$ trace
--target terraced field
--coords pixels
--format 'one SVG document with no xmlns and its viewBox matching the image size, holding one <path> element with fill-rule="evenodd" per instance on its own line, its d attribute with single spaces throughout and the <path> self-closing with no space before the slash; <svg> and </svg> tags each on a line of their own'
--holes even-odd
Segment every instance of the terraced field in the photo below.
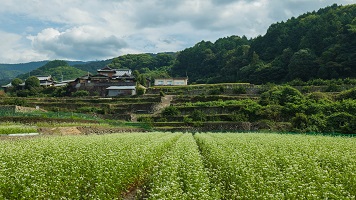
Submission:
<svg viewBox="0 0 356 200">
<path fill-rule="evenodd" d="M 203 133 L 199 134 L 167 133 L 155 133 L 142 133 L 78 136 L 58 136 L 0 141 L 0 199 L 58 199 L 62 198 L 77 199 L 204 199 L 356 199 L 356 138 L 301 135 L 250 133 Z"/>
</svg>

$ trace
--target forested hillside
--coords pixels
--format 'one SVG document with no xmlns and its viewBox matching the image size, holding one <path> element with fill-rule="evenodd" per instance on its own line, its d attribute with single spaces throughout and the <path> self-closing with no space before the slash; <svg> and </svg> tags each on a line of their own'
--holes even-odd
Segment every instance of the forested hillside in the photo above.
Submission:
<svg viewBox="0 0 356 200">
<path fill-rule="evenodd" d="M 69 63 L 72 66 L 78 69 L 88 72 L 92 74 L 96 74 L 98 69 L 104 68 L 104 67 L 112 62 L 112 59 L 107 59 L 109 60 L 97 61 L 93 61 L 82 64 L 76 64 L 72 65 Z"/>
<path fill-rule="evenodd" d="M 11 82 L 12 79 L 21 74 L 26 73 L 39 67 L 44 65 L 49 61 L 41 61 L 37 62 L 33 62 L 16 64 L 0 64 L 0 85 L 3 85 L 8 83 Z"/>
<path fill-rule="evenodd" d="M 49 62 L 43 66 L 36 69 L 30 72 L 31 77 L 32 76 L 41 75 L 50 75 L 55 79 L 53 80 L 60 81 L 63 77 L 63 80 L 68 80 L 75 79 L 78 77 L 85 75 L 88 72 L 73 67 L 69 65 L 66 61 L 56 60 Z M 23 80 L 24 80 L 30 75 L 28 74 L 23 74 L 19 76 L 17 77 Z"/>
<path fill-rule="evenodd" d="M 213 43 L 212 42 L 202 41 L 193 47 L 185 49 L 178 54 L 176 62 L 173 67 L 171 73 L 174 76 L 184 76 L 188 74 L 190 82 L 203 83 L 232 82 L 241 82 L 262 83 L 271 82 L 280 83 L 296 79 L 300 79 L 304 81 L 317 78 L 327 79 L 338 78 L 356 77 L 356 5 L 338 6 L 336 4 L 331 6 L 287 20 L 286 22 L 281 22 L 271 25 L 264 36 L 259 36 L 253 39 L 248 39 L 245 37 L 233 36 L 220 39 Z"/>
</svg>

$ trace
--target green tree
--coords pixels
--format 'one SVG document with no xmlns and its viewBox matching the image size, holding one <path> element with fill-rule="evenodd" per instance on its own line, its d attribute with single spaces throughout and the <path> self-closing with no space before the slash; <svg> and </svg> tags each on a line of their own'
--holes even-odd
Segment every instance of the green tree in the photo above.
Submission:
<svg viewBox="0 0 356 200">
<path fill-rule="evenodd" d="M 289 80 L 298 79 L 298 78 L 304 81 L 307 81 L 312 78 L 315 77 L 318 70 L 318 66 L 316 62 L 317 57 L 313 54 L 311 50 L 307 49 L 301 49 L 293 55 L 288 66 L 289 70 L 288 76 Z"/>
<path fill-rule="evenodd" d="M 276 86 L 261 95 L 260 102 L 261 105 L 276 104 L 282 105 L 283 106 L 287 104 L 288 103 L 297 104 L 301 102 L 304 98 L 300 91 L 290 86 Z"/>
<path fill-rule="evenodd" d="M 27 80 L 26 78 L 25 84 L 25 88 L 28 89 L 30 89 L 38 87 L 40 87 L 40 82 L 38 78 L 34 76 L 30 76 Z"/>
<path fill-rule="evenodd" d="M 22 85 L 23 81 L 23 80 L 18 78 L 14 78 L 16 79 L 13 79 L 11 83 L 14 88 L 18 88 L 21 83 Z"/>
</svg>

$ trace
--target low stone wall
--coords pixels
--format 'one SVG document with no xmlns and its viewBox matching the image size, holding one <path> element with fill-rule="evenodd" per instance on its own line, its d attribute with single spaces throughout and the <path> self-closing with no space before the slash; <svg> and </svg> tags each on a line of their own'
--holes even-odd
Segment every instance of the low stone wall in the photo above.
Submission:
<svg viewBox="0 0 356 200">
<path fill-rule="evenodd" d="M 3 112 L 10 113 L 15 113 L 16 111 L 16 106 L 14 105 L 3 105 L 1 106 L 0 107 L 0 112 L 1 112 L 5 113 Z"/>
<path fill-rule="evenodd" d="M 34 108 L 30 107 L 25 107 L 13 105 L 1 105 L 0 108 L 0 112 L 7 112 L 11 113 L 20 112 L 31 112 L 39 110 L 39 109 Z"/>
<path fill-rule="evenodd" d="M 38 132 L 42 135 L 93 135 L 97 135 L 108 134 L 117 133 L 136 132 L 147 132 L 143 129 L 137 128 L 129 128 L 125 127 L 119 128 L 96 127 L 90 126 L 85 126 L 81 127 L 42 127 L 38 129 Z"/>
<path fill-rule="evenodd" d="M 248 122 L 208 122 L 194 123 L 172 122 L 155 122 L 153 125 L 155 130 L 160 131 L 169 131 L 176 132 L 174 131 L 191 132 L 211 132 L 220 131 L 224 132 L 249 131 L 255 131 L 266 130 L 284 132 L 291 132 L 292 128 L 291 124 L 286 122 L 277 122 L 273 124 L 269 124 L 262 122 L 252 122 L 254 123 Z"/>
<path fill-rule="evenodd" d="M 40 122 L 52 123 L 54 124 L 67 123 L 71 123 L 75 122 L 80 123 L 98 123 L 98 122 L 91 120 L 75 119 L 71 119 L 53 118 L 33 117 L 12 116 L 7 116 L 5 117 L 0 117 L 0 122 L 11 122 L 27 124 L 32 124 Z"/>
<path fill-rule="evenodd" d="M 116 128 L 96 127 L 92 127 L 88 126 L 89 127 L 77 127 L 78 130 L 83 134 L 87 135 L 96 134 L 100 135 L 101 134 L 119 133 L 132 132 L 147 132 L 143 129 L 139 128 L 130 128 L 126 127 Z"/>
</svg>

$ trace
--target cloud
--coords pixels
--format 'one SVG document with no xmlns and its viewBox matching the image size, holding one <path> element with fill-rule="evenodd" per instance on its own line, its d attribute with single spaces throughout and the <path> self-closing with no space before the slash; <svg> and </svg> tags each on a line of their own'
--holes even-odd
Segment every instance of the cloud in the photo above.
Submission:
<svg viewBox="0 0 356 200">
<path fill-rule="evenodd" d="M 7 46 L 2 44 L 1 48 L 13 53 L 13 55 L 6 53 L 0 56 L 0 62 L 13 62 L 17 59 L 22 61 L 26 58 L 30 61 L 40 59 L 67 59 L 86 60 L 103 59 L 130 53 L 173 51 L 179 51 L 191 46 L 202 40 L 214 41 L 219 38 L 234 35 L 252 37 L 265 34 L 269 25 L 309 11 L 317 10 L 323 7 L 334 4 L 334 0 L 190 0 L 95 0 L 88 1 L 82 0 L 49 0 L 45 1 L 35 0 L 2 0 L 0 10 L 0 31 L 8 40 Z M 352 4 L 355 0 L 338 0 L 337 4 Z"/>
<path fill-rule="evenodd" d="M 1 51 L 0 58 L 0 63 L 12 63 L 27 62 L 33 60 L 42 60 L 47 58 L 42 56 L 44 55 L 39 54 L 26 46 L 22 44 L 22 39 L 23 39 L 21 35 L 0 31 L 0 53 Z"/>
<path fill-rule="evenodd" d="M 51 28 L 45 29 L 41 32 L 34 36 L 27 37 L 32 41 L 32 45 L 35 50 L 41 53 L 46 54 L 50 57 L 55 58 L 81 60 L 90 60 L 94 58 L 99 59 L 103 59 L 116 56 L 120 53 L 120 49 L 124 48 L 128 45 L 124 40 L 119 38 L 116 36 L 106 32 L 106 31 L 99 28 L 87 26 L 83 26 L 64 30 L 66 31 L 61 32 L 58 30 Z"/>
</svg>

